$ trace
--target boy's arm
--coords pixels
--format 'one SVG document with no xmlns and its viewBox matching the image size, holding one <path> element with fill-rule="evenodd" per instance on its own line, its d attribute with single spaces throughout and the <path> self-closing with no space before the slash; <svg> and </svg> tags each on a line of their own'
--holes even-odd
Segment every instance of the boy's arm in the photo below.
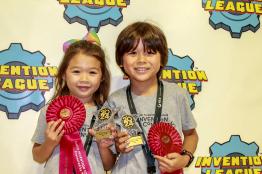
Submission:
<svg viewBox="0 0 262 174">
<path fill-rule="evenodd" d="M 183 131 L 184 136 L 183 149 L 184 149 L 192 153 L 192 155 L 195 151 L 197 146 L 198 140 L 198 135 L 195 129 L 191 129 L 189 130 Z"/>
</svg>

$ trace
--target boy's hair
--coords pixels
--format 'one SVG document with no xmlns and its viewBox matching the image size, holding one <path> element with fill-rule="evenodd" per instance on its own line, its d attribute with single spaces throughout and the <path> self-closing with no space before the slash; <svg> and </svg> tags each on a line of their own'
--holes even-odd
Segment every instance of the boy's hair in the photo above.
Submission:
<svg viewBox="0 0 262 174">
<path fill-rule="evenodd" d="M 124 28 L 118 36 L 116 43 L 116 47 L 115 51 L 116 61 L 119 67 L 121 68 L 122 72 L 126 74 L 122 65 L 123 65 L 123 58 L 124 54 L 137 48 L 140 39 L 141 39 L 145 50 L 150 50 L 154 52 L 159 52 L 161 56 L 161 67 L 157 74 L 159 78 L 161 74 L 161 69 L 166 65 L 168 57 L 168 50 L 166 38 L 162 30 L 158 27 L 152 24 L 145 22 L 136 22 Z"/>
<path fill-rule="evenodd" d="M 65 95 L 69 95 L 69 90 L 65 81 L 63 77 L 65 74 L 70 61 L 71 61 L 74 56 L 80 53 L 83 54 L 94 57 L 100 62 L 102 75 L 102 80 L 98 89 L 93 95 L 93 99 L 97 104 L 102 105 L 107 99 L 109 94 L 110 84 L 110 73 L 107 66 L 105 58 L 105 54 L 101 47 L 85 40 L 80 40 L 70 45 L 68 49 L 66 51 L 58 69 L 58 72 L 56 76 L 56 81 L 55 86 L 56 88 L 54 96 L 53 96 L 52 100 L 59 96 Z"/>
</svg>

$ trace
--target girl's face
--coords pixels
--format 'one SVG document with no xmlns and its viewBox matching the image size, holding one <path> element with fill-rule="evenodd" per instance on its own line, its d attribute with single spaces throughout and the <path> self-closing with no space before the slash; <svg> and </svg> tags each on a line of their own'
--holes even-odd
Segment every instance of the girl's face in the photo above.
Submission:
<svg viewBox="0 0 262 174">
<path fill-rule="evenodd" d="M 93 102 L 92 97 L 99 87 L 100 83 L 102 79 L 102 74 L 100 62 L 94 57 L 79 53 L 74 56 L 70 61 L 63 78 L 64 78 L 69 89 L 71 95 L 75 96 L 80 99 L 83 103 L 89 103 Z"/>
<path fill-rule="evenodd" d="M 136 49 L 124 54 L 123 59 L 123 65 L 124 69 L 131 81 L 136 82 L 154 82 L 157 78 L 157 72 L 159 71 L 160 67 L 161 56 L 159 52 L 154 53 L 153 51 L 149 50 L 145 50 L 141 39 L 140 39 L 139 43 Z"/>
</svg>

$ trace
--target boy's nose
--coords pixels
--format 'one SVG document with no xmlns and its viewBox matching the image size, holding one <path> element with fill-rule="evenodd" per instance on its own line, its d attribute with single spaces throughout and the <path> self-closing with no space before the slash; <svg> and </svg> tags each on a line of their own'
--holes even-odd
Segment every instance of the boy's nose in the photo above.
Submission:
<svg viewBox="0 0 262 174">
<path fill-rule="evenodd" d="M 138 59 L 137 57 L 138 62 L 145 62 L 146 61 L 146 57 L 143 53 L 139 53 L 141 54 L 138 54 Z"/>
</svg>

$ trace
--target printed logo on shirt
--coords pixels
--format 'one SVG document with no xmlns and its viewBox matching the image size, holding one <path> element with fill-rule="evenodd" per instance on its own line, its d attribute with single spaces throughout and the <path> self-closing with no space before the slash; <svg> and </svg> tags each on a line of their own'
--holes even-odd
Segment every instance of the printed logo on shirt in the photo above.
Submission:
<svg viewBox="0 0 262 174">
<path fill-rule="evenodd" d="M 149 129 L 154 122 L 154 114 L 139 114 L 138 120 L 139 119 L 141 123 L 144 128 Z M 172 124 L 172 126 L 176 127 L 175 121 L 170 121 L 168 115 L 169 114 L 161 114 L 160 121 L 163 122 L 167 122 L 171 124 Z"/>
</svg>

